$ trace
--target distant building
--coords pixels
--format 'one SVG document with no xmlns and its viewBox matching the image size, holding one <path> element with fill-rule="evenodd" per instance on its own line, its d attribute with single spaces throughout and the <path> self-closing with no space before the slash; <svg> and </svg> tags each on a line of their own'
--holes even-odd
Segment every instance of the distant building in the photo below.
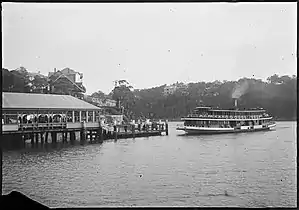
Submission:
<svg viewBox="0 0 299 210">
<path fill-rule="evenodd" d="M 94 97 L 86 95 L 84 95 L 84 100 L 85 100 L 91 103 L 95 104 L 100 107 L 116 107 L 116 103 L 118 103 L 114 100 L 110 99 L 101 99 Z"/>
<path fill-rule="evenodd" d="M 163 93 L 164 95 L 168 95 L 173 94 L 176 90 L 176 86 L 174 85 L 169 85 L 165 87 L 164 88 L 164 92 Z"/>
<path fill-rule="evenodd" d="M 114 107 L 115 107 L 117 102 L 114 100 L 110 99 L 106 99 L 105 102 L 105 106 Z"/>
<path fill-rule="evenodd" d="M 177 83 L 170 85 L 165 86 L 164 89 L 163 93 L 164 95 L 168 95 L 172 94 L 176 91 L 180 91 L 185 92 L 187 89 L 187 85 L 186 85 L 183 83 L 178 83 L 177 81 Z"/>
<path fill-rule="evenodd" d="M 59 83 L 63 81 L 67 81 L 71 82 L 74 86 L 76 90 L 75 92 L 82 92 L 84 93 L 85 91 L 82 84 L 83 82 L 83 74 L 79 72 L 77 72 L 69 68 L 66 68 L 60 71 L 59 70 L 57 71 L 55 67 L 54 72 L 49 72 L 48 77 L 51 81 L 52 85 L 58 84 Z M 56 90 L 56 87 L 55 88 Z"/>
<path fill-rule="evenodd" d="M 48 77 L 50 77 L 54 75 L 60 75 L 62 74 L 70 79 L 73 83 L 81 84 L 83 83 L 82 79 L 83 81 L 83 74 L 79 72 L 77 72 L 69 68 L 64 68 L 63 70 L 57 71 L 55 67 L 54 72 L 49 72 Z"/>
</svg>

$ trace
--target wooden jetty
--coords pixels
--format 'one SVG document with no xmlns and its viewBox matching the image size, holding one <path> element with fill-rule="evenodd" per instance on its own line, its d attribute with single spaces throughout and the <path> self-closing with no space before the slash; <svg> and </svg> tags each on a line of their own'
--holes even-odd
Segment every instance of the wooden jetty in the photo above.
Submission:
<svg viewBox="0 0 299 210">
<path fill-rule="evenodd" d="M 35 94 L 29 93 L 20 93 L 2 92 L 2 143 L 8 143 L 15 147 L 23 146 L 26 140 L 30 140 L 33 145 L 40 142 L 41 144 L 48 143 L 51 138 L 51 143 L 57 143 L 58 137 L 65 143 L 69 141 L 72 143 L 78 138 L 81 142 L 86 140 L 99 142 L 109 139 L 129 138 L 155 136 L 164 134 L 168 135 L 168 122 L 148 124 L 132 124 L 108 126 L 102 123 L 101 116 L 102 109 L 98 107 L 76 98 L 69 95 Z"/>
</svg>

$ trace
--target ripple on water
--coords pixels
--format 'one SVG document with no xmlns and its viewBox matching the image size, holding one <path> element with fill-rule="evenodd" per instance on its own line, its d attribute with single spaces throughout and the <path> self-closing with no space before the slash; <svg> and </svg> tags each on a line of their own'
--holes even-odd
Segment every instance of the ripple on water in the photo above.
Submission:
<svg viewBox="0 0 299 210">
<path fill-rule="evenodd" d="M 108 141 L 101 144 L 94 144 L 82 146 L 77 145 L 60 148 L 43 149 L 37 148 L 20 151 L 3 152 L 3 190 L 5 194 L 13 190 L 17 190 L 50 207 L 68 207 L 127 206 L 227 206 L 250 207 L 297 207 L 297 190 L 296 139 L 296 135 L 292 129 L 296 128 L 293 122 L 278 122 L 277 127 L 287 127 L 271 132 L 261 132 L 238 135 L 192 136 L 177 136 L 174 126 L 170 127 L 170 136 L 130 139 L 123 139 L 116 142 Z"/>
</svg>

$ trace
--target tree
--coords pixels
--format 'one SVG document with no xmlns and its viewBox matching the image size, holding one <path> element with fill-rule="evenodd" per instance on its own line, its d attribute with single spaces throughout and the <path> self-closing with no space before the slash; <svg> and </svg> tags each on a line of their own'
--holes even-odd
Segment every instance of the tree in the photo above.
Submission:
<svg viewBox="0 0 299 210">
<path fill-rule="evenodd" d="M 270 83 L 276 84 L 280 81 L 280 77 L 276 74 L 273 75 L 267 78 L 267 81 Z"/>
<path fill-rule="evenodd" d="M 32 84 L 30 82 L 28 72 L 24 67 L 21 67 L 15 70 L 9 71 L 11 72 L 13 76 L 12 75 L 13 80 L 11 90 L 13 92 L 27 92 L 27 93 L 31 92 L 31 86 Z"/>
<path fill-rule="evenodd" d="M 106 99 L 106 97 L 107 97 L 105 93 L 99 90 L 98 91 L 91 94 L 91 96 L 99 99 Z"/>
<path fill-rule="evenodd" d="M 13 90 L 14 86 L 14 77 L 13 73 L 12 73 L 7 69 L 2 68 L 2 88 L 3 92 L 11 92 Z"/>
<path fill-rule="evenodd" d="M 49 87 L 48 81 L 46 77 L 41 77 L 43 76 L 36 75 L 32 81 L 32 88 L 31 86 L 32 92 L 41 93 L 47 93 L 48 91 L 48 85 Z"/>
<path fill-rule="evenodd" d="M 121 83 L 113 89 L 111 94 L 113 99 L 117 101 L 118 107 L 119 108 L 121 109 L 123 106 L 124 111 L 128 114 L 135 104 L 135 97 L 132 91 L 131 90 L 132 86 L 130 86 L 128 82 L 125 80 L 121 80 Z"/>
</svg>

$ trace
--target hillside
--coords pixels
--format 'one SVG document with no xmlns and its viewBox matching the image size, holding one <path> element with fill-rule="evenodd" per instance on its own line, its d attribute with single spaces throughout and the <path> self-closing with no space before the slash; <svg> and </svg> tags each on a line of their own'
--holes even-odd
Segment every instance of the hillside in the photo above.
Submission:
<svg viewBox="0 0 299 210">
<path fill-rule="evenodd" d="M 234 107 L 234 98 L 238 98 L 238 108 L 250 108 L 261 107 L 265 109 L 277 119 L 288 120 L 294 120 L 297 116 L 297 76 L 293 75 L 292 77 L 285 75 L 284 76 L 272 75 L 265 81 L 249 78 L 242 78 L 237 81 L 223 81 L 188 83 L 189 84 L 178 83 L 146 89 L 136 90 L 132 90 L 127 81 L 121 80 L 119 85 L 108 95 L 100 91 L 92 94 L 93 97 L 104 98 L 111 98 L 120 102 L 125 114 L 129 118 L 137 118 L 142 117 L 172 119 L 178 119 L 191 111 L 192 109 L 201 104 L 225 109 Z M 36 92 L 47 93 L 47 80 L 36 75 L 33 80 L 29 80 L 28 73 L 25 68 L 17 71 L 15 70 L 10 71 L 2 68 L 2 90 L 13 92 Z M 69 91 L 64 94 L 68 94 L 73 87 L 69 83 L 68 88 L 61 89 Z"/>
</svg>

